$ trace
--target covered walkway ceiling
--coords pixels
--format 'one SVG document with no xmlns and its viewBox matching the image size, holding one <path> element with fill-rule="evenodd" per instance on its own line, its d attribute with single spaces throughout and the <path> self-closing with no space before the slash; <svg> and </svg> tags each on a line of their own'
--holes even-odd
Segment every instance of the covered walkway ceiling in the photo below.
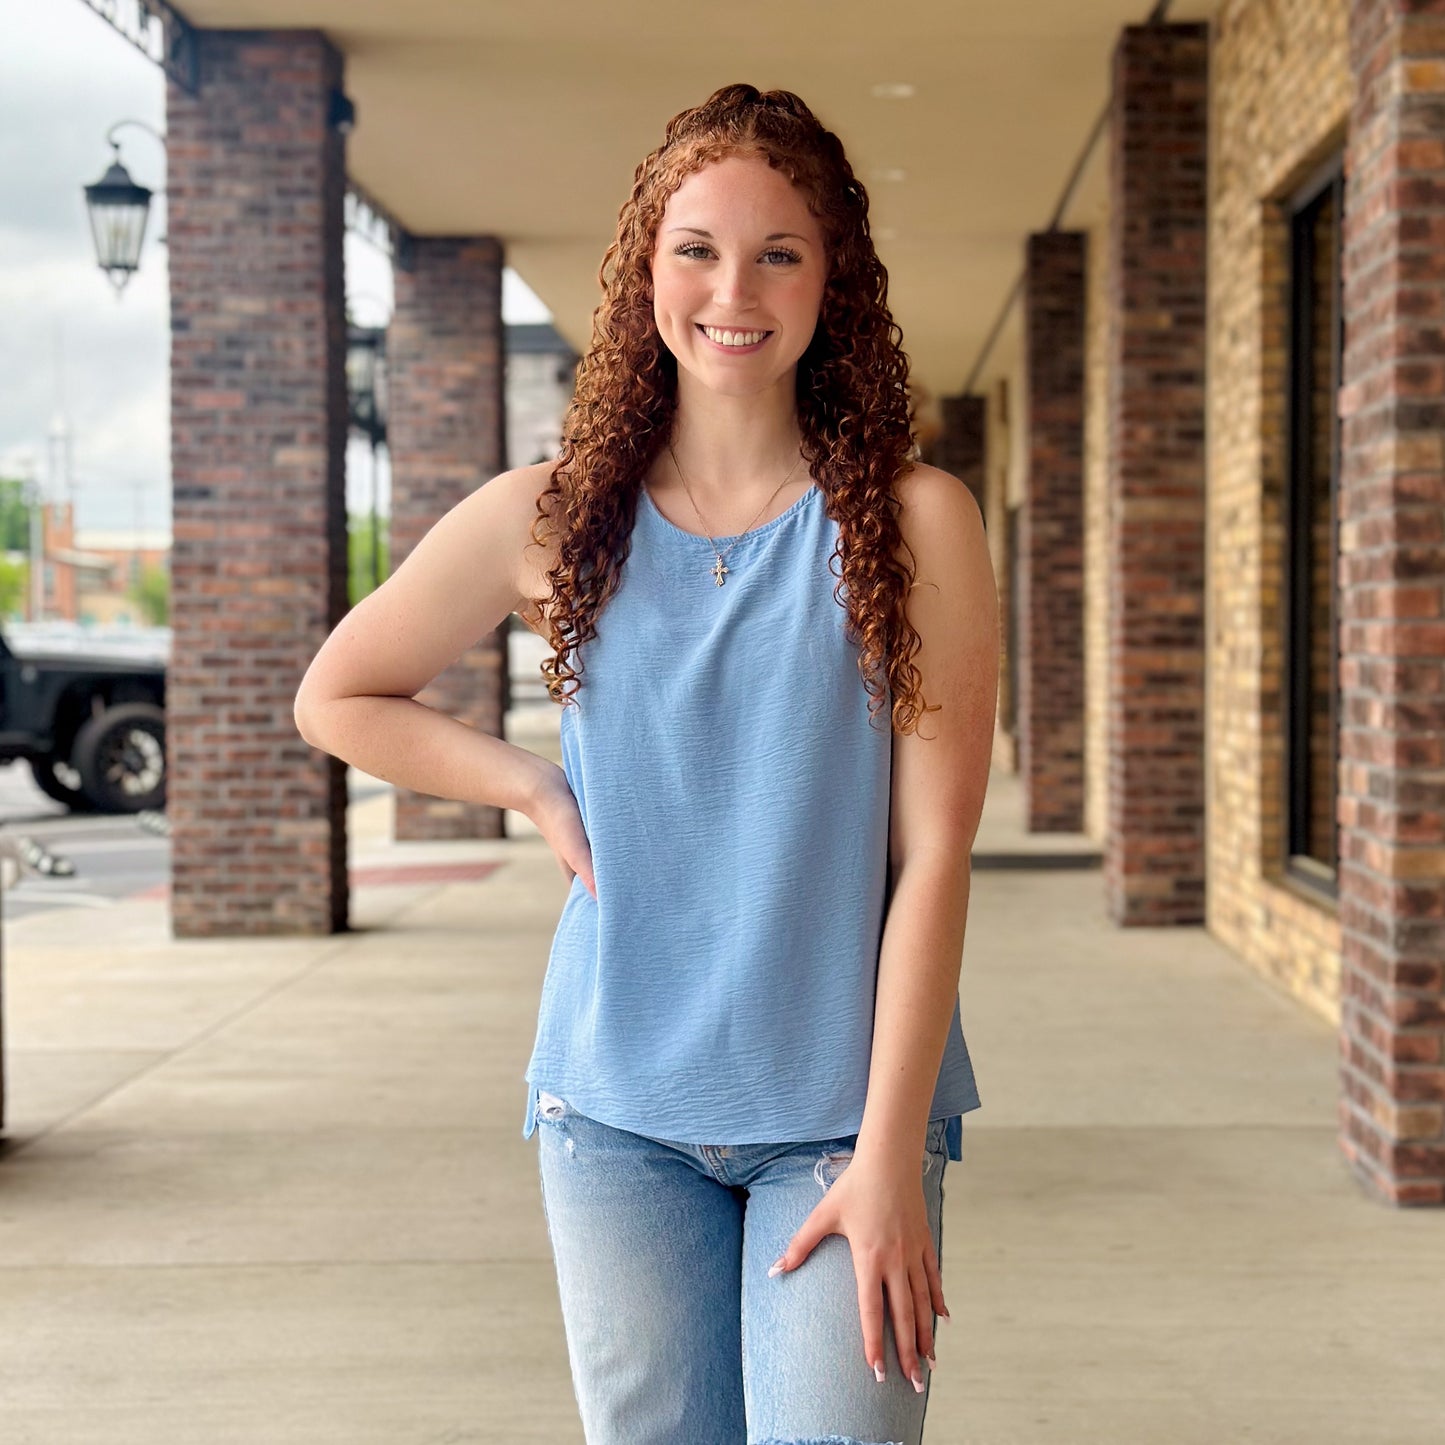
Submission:
<svg viewBox="0 0 1445 1445">
<path fill-rule="evenodd" d="M 638 161 L 661 141 L 666 120 L 725 83 L 794 89 L 842 139 L 870 195 L 875 239 L 890 276 L 890 300 L 917 378 L 936 396 L 961 390 L 1021 269 L 1025 235 L 1047 226 L 1108 97 L 1110 57 L 1121 27 L 1147 20 L 1153 0 L 902 0 L 734 0 L 723 6 L 570 0 L 177 0 L 193 25 L 216 29 L 318 28 L 345 54 L 347 91 L 357 106 L 357 125 L 348 142 L 348 171 L 358 183 L 415 235 L 497 234 L 512 265 L 553 311 L 558 330 L 581 352 L 599 296 L 597 272 Z M 1107 143 L 1096 143 L 1059 224 L 1078 225 L 1097 211 L 1107 188 Z M 1019 350 L 1019 308 L 1016 304 L 974 387 L 1010 369 Z M 1218 0 L 1175 0 L 1169 21 L 1207 20 Z M 878 87 L 913 86 L 912 98 L 880 96 Z"/>
</svg>

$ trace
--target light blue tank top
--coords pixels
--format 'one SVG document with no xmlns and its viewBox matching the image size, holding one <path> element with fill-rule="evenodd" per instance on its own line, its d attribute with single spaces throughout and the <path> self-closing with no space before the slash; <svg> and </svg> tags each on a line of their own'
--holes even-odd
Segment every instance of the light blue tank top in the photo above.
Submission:
<svg viewBox="0 0 1445 1445">
<path fill-rule="evenodd" d="M 580 688 L 560 718 L 562 761 L 592 849 L 597 899 L 574 877 L 552 942 L 530 1062 L 523 1138 L 533 1135 L 538 1089 L 557 1094 L 588 1118 L 651 1137 L 690 1143 L 793 1142 L 857 1133 L 865 1105 L 886 886 L 891 747 L 886 708 L 870 726 L 866 692 L 828 563 L 839 535 L 816 482 L 790 508 L 738 539 L 717 538 L 729 572 L 717 586 L 709 541 L 671 524 L 643 489 L 619 587 L 597 618 L 597 636 L 581 647 Z M 945 1120 L 949 1158 L 960 1159 L 961 1115 L 980 1106 L 956 997 L 929 1118 Z"/>
</svg>

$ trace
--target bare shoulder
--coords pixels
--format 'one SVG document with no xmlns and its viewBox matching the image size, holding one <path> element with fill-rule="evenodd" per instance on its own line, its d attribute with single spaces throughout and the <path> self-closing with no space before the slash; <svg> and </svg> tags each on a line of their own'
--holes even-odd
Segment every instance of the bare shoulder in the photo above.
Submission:
<svg viewBox="0 0 1445 1445">
<path fill-rule="evenodd" d="M 504 519 L 508 548 L 514 560 L 517 600 L 516 616 L 533 632 L 544 632 L 538 604 L 551 593 L 545 574 L 557 559 L 556 536 L 548 529 L 544 529 L 545 543 L 534 541 L 533 527 L 549 507 L 543 496 L 550 487 L 555 461 L 544 461 L 509 470 L 494 477 L 486 486 L 497 489 Z"/>
<path fill-rule="evenodd" d="M 895 480 L 894 493 L 900 503 L 898 518 L 906 558 L 911 558 L 915 572 L 915 586 L 964 582 L 978 588 L 993 586 L 993 572 L 982 512 L 971 490 L 956 476 L 930 465 L 915 462 L 907 472 Z"/>
<path fill-rule="evenodd" d="M 947 691 L 963 679 L 948 676 L 960 664 L 975 676 L 999 650 L 997 586 L 982 512 L 972 492 L 960 479 L 936 467 L 917 464 L 895 485 L 901 504 L 899 526 L 915 575 L 906 606 L 908 618 L 921 637 L 920 665 Z"/>
<path fill-rule="evenodd" d="M 525 532 L 529 531 L 538 514 L 538 499 L 548 490 L 555 461 L 544 461 L 514 468 L 496 475 L 485 485 L 489 488 L 496 488 L 510 524 L 519 527 Z"/>
<path fill-rule="evenodd" d="M 957 867 L 966 867 L 979 823 L 992 753 L 1001 654 L 997 589 L 980 506 L 963 481 L 936 467 L 917 464 L 894 484 L 900 503 L 899 524 L 915 575 L 905 609 L 920 642 L 914 658 L 928 715 L 924 728 L 894 737 L 894 780 L 890 818 L 890 855 L 897 869 L 914 853 L 948 859 Z"/>
<path fill-rule="evenodd" d="M 983 532 L 983 518 L 977 501 L 969 487 L 952 474 L 927 464 L 915 462 L 894 482 L 894 492 L 901 504 L 899 516 L 900 526 L 909 545 L 914 546 L 915 538 L 926 543 L 930 533 L 941 527 L 955 540 L 962 533 Z"/>
<path fill-rule="evenodd" d="M 547 489 L 551 467 L 540 464 L 501 472 L 473 490 L 437 519 L 393 569 L 390 576 L 346 613 L 311 662 L 297 696 L 297 717 L 330 699 L 366 695 L 413 697 L 480 639 L 492 633 L 512 613 L 530 611 L 534 577 L 545 570 L 545 550 L 531 540 L 540 494 Z"/>
</svg>

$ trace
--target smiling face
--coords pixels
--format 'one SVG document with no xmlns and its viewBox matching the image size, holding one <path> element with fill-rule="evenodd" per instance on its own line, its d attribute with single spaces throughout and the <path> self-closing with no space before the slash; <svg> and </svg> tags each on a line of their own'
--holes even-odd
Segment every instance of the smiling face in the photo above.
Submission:
<svg viewBox="0 0 1445 1445">
<path fill-rule="evenodd" d="M 670 196 L 659 226 L 651 262 L 654 318 L 663 341 L 678 363 L 680 387 L 686 385 L 684 374 L 709 389 L 731 395 L 750 395 L 788 382 L 817 325 L 827 274 L 824 236 L 803 195 L 786 176 L 758 156 L 730 156 L 689 175 Z"/>
</svg>

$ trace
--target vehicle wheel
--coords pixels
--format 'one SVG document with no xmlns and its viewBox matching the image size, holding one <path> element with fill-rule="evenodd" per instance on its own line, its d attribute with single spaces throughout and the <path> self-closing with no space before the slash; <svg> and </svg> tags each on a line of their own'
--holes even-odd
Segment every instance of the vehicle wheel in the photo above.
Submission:
<svg viewBox="0 0 1445 1445">
<path fill-rule="evenodd" d="M 30 758 L 29 764 L 35 783 L 46 796 L 69 807 L 73 812 L 86 813 L 94 811 L 93 805 L 81 787 L 72 784 L 72 779 L 79 783 L 78 775 L 71 766 L 54 758 Z M 63 769 L 64 778 L 57 773 L 57 768 Z"/>
<path fill-rule="evenodd" d="M 72 762 L 80 775 L 82 788 L 96 810 L 112 813 L 130 813 L 164 807 L 166 778 L 164 709 L 150 703 L 128 703 L 115 706 L 87 721 L 78 731 L 72 753 Z"/>
</svg>

